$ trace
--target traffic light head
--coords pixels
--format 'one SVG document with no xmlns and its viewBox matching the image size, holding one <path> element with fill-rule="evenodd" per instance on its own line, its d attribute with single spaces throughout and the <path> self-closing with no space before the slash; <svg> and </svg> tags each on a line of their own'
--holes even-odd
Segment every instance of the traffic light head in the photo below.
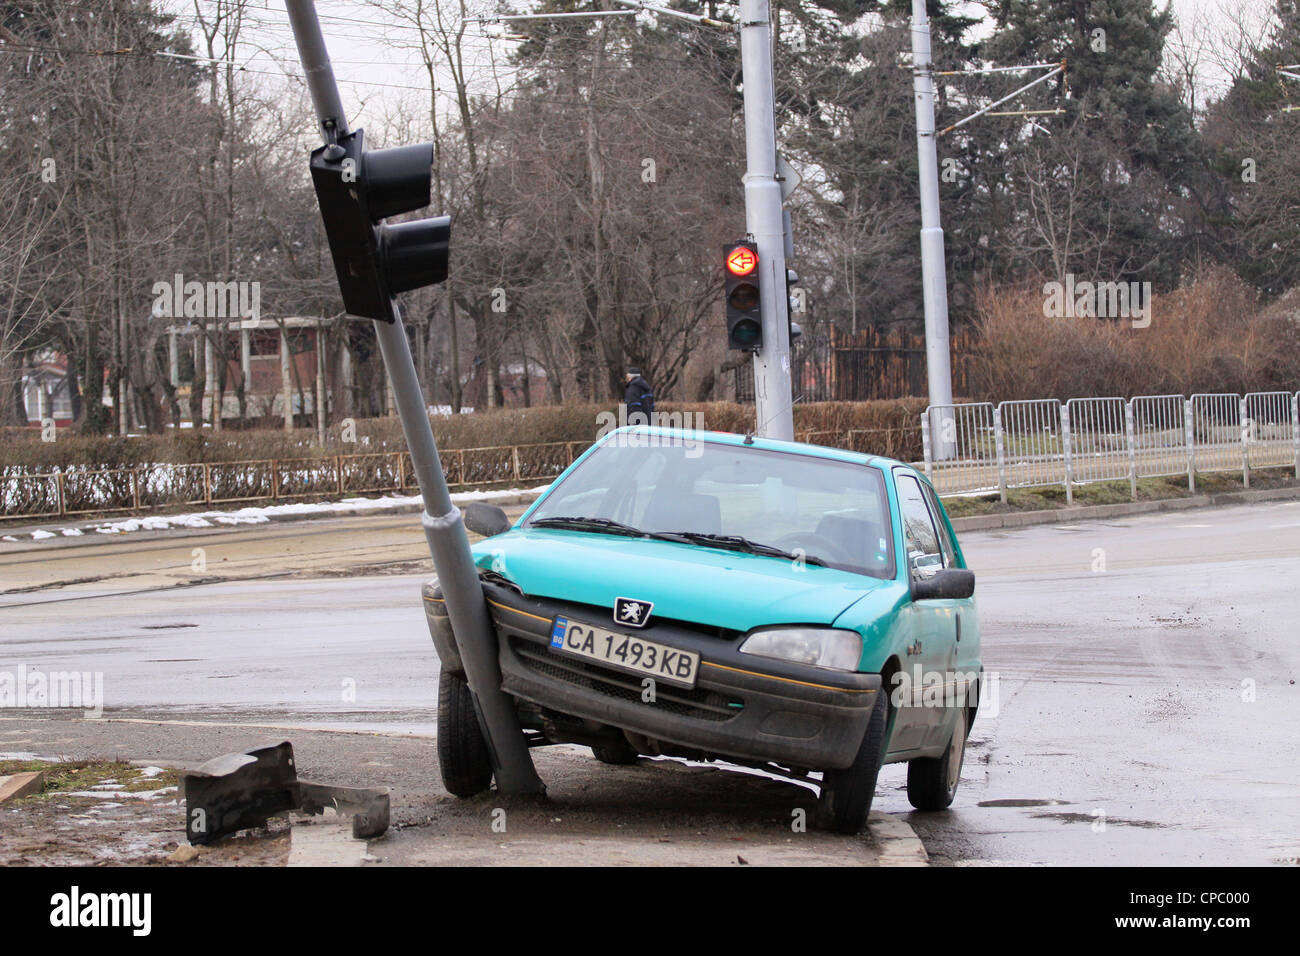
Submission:
<svg viewBox="0 0 1300 956">
<path fill-rule="evenodd" d="M 423 208 L 430 202 L 432 143 L 366 152 L 363 131 L 358 130 L 312 152 L 310 167 L 346 311 L 351 315 L 390 322 L 394 321 L 393 295 L 445 281 L 448 271 L 450 220 L 447 216 L 393 224 L 383 223 L 384 219 Z"/>
<path fill-rule="evenodd" d="M 759 259 L 755 243 L 741 240 L 726 247 L 724 287 L 729 349 L 755 350 L 761 348 L 763 341 L 761 300 L 758 269 Z"/>
</svg>

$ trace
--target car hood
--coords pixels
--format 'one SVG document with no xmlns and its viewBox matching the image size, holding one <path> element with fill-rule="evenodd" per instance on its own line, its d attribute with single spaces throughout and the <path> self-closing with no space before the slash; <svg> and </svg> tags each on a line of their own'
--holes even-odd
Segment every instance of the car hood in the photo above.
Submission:
<svg viewBox="0 0 1300 956">
<path fill-rule="evenodd" d="M 863 575 L 812 565 L 800 567 L 786 560 L 698 546 L 631 537 L 547 529 L 518 529 L 478 542 L 473 548 L 478 567 L 503 576 L 527 595 L 612 608 L 618 596 L 654 603 L 652 617 L 676 619 L 743 632 L 762 625 L 785 624 L 830 625 L 845 609 L 885 582 Z"/>
</svg>

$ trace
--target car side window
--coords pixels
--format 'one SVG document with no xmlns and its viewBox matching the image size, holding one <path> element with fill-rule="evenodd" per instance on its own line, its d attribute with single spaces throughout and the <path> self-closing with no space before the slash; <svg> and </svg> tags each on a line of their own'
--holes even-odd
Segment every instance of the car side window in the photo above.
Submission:
<svg viewBox="0 0 1300 956">
<path fill-rule="evenodd" d="M 944 567 L 957 567 L 956 549 L 946 523 L 943 518 L 944 512 L 932 487 L 927 484 L 922 484 L 923 490 L 931 511 L 938 534 L 944 557 Z"/>
<path fill-rule="evenodd" d="M 914 574 L 923 574 L 943 567 L 945 563 L 939 537 L 922 489 L 918 481 L 912 476 L 896 472 L 895 477 L 909 570 Z"/>
</svg>

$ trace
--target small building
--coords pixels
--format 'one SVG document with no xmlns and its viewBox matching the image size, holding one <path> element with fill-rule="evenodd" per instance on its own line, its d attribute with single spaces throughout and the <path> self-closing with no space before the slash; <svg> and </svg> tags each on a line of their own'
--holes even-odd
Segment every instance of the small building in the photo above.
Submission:
<svg viewBox="0 0 1300 956">
<path fill-rule="evenodd" d="M 216 390 L 216 365 L 221 350 L 227 355 L 226 382 L 222 405 L 222 420 L 240 418 L 239 389 L 244 386 L 245 416 L 252 418 L 285 418 L 287 428 L 293 415 L 315 415 L 317 401 L 328 404 L 329 376 L 324 364 L 324 335 L 333 321 L 324 318 L 295 316 L 276 319 L 258 318 L 227 320 L 209 324 L 206 338 L 197 323 L 168 327 L 170 378 L 186 405 L 191 391 L 182 369 L 194 370 L 201 341 L 205 350 L 206 379 L 202 409 L 197 411 L 203 420 L 209 419 Z M 183 354 L 185 338 L 189 338 L 189 357 Z"/>
<path fill-rule="evenodd" d="M 47 419 L 53 419 L 57 426 L 66 426 L 72 423 L 72 400 L 68 377 L 69 359 L 61 352 L 48 351 L 36 354 L 33 362 L 23 368 L 21 384 L 24 406 L 28 424 L 38 426 Z"/>
</svg>

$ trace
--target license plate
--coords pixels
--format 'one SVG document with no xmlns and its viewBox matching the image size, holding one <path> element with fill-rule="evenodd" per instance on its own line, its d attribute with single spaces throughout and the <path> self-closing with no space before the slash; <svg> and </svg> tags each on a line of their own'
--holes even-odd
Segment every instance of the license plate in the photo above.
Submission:
<svg viewBox="0 0 1300 956">
<path fill-rule="evenodd" d="M 565 653 L 593 660 L 612 668 L 687 687 L 694 687 L 699 664 L 699 654 L 673 648 L 637 637 L 612 632 L 598 627 L 557 616 L 552 625 L 550 647 Z"/>
</svg>

